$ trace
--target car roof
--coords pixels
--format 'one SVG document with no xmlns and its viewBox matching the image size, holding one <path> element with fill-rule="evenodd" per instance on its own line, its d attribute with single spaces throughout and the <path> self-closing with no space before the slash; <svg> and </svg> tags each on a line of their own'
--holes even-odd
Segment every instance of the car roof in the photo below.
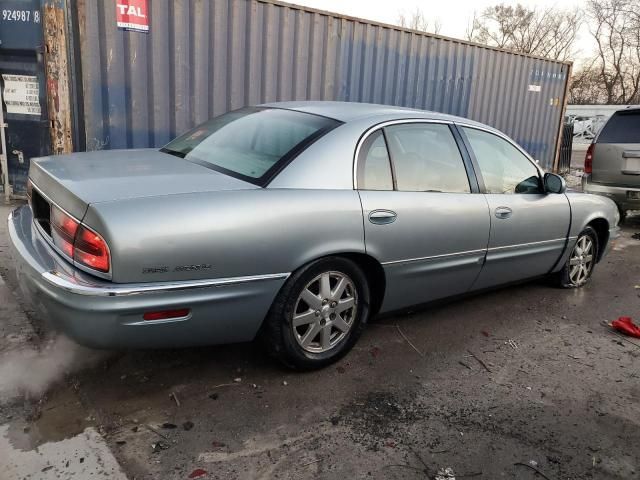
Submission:
<svg viewBox="0 0 640 480">
<path fill-rule="evenodd" d="M 290 101 L 262 104 L 261 107 L 280 108 L 320 115 L 344 122 L 348 122 L 370 118 L 374 120 L 380 117 L 411 118 L 422 118 L 426 119 L 459 122 L 481 126 L 487 128 L 483 124 L 464 118 L 436 112 L 396 106 L 365 103 L 330 101 Z"/>
<path fill-rule="evenodd" d="M 623 112 L 621 113 L 628 112 L 640 112 L 640 107 L 638 106 L 628 106 L 628 107 L 618 110 L 614 113 L 618 113 Z"/>
</svg>

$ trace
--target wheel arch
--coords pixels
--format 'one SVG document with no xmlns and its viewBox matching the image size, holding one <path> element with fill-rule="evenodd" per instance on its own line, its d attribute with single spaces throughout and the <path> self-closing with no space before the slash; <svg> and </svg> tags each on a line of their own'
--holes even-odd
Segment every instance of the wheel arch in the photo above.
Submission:
<svg viewBox="0 0 640 480">
<path fill-rule="evenodd" d="M 596 218 L 592 219 L 587 223 L 586 227 L 590 227 L 594 229 L 597 235 L 598 239 L 598 251 L 597 262 L 600 261 L 606 248 L 607 243 L 609 239 L 609 222 L 605 218 L 601 217 Z"/>
<path fill-rule="evenodd" d="M 365 253 L 342 253 L 334 256 L 346 258 L 352 261 L 362 269 L 369 283 L 371 303 L 370 308 L 370 315 L 373 317 L 379 312 L 383 302 L 386 289 L 386 278 L 384 270 L 379 261 L 370 255 Z"/>
<path fill-rule="evenodd" d="M 292 272 L 292 274 L 306 267 L 311 264 L 324 259 L 334 257 L 344 258 L 349 260 L 356 264 L 363 272 L 367 279 L 370 292 L 371 303 L 370 306 L 370 315 L 373 316 L 379 312 L 383 302 L 386 289 L 386 276 L 383 268 L 380 262 L 372 256 L 364 252 L 354 251 L 338 251 L 321 255 L 307 260 Z"/>
</svg>

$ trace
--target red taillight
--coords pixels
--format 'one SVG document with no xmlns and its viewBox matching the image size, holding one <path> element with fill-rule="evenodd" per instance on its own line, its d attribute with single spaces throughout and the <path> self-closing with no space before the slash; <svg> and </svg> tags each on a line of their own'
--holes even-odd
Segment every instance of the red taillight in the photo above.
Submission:
<svg viewBox="0 0 640 480">
<path fill-rule="evenodd" d="M 51 231 L 53 242 L 62 252 L 80 264 L 89 268 L 102 272 L 109 272 L 110 262 L 109 251 L 103 238 L 98 234 L 90 230 L 55 206 L 51 206 Z"/>
<path fill-rule="evenodd" d="M 592 174 L 593 152 L 595 147 L 594 143 L 590 144 L 587 150 L 584 163 L 584 173 Z"/>
<path fill-rule="evenodd" d="M 183 308 L 185 309 L 180 309 L 157 311 L 147 312 L 143 314 L 143 319 L 147 321 L 160 320 L 164 320 L 185 317 L 189 315 L 191 309 Z"/>
<path fill-rule="evenodd" d="M 74 260 L 87 267 L 103 272 L 109 272 L 109 251 L 103 238 L 95 232 L 88 230 L 85 226 L 80 226 L 75 238 L 74 249 Z"/>
<path fill-rule="evenodd" d="M 51 231 L 53 242 L 61 251 L 73 259 L 74 253 L 74 242 L 79 223 L 65 213 L 61 210 L 54 206 L 52 206 L 50 215 L 51 225 Z"/>
</svg>

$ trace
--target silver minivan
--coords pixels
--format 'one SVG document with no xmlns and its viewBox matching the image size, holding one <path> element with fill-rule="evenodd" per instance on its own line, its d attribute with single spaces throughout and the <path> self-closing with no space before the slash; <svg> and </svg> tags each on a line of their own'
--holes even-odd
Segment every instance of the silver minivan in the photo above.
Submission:
<svg viewBox="0 0 640 480">
<path fill-rule="evenodd" d="M 587 150 L 585 161 L 582 183 L 584 192 L 607 196 L 614 200 L 620 211 L 622 219 L 628 210 L 640 210 L 640 108 L 627 108 L 614 113 L 601 130 Z"/>
</svg>

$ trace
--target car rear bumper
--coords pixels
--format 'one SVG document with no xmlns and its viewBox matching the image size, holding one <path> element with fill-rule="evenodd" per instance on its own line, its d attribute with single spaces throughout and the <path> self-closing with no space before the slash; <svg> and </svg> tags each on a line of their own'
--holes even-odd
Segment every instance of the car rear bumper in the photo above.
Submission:
<svg viewBox="0 0 640 480">
<path fill-rule="evenodd" d="M 13 211 L 8 219 L 10 242 L 20 288 L 39 313 L 57 329 L 84 345 L 100 348 L 153 348 L 190 346 L 248 341 L 254 338 L 276 295 L 288 276 L 284 273 L 269 275 L 205 280 L 136 284 L 117 284 L 91 277 L 75 269 L 55 253 L 33 228 L 32 213 L 27 205 Z M 144 312 L 190 308 L 189 315 L 178 319 L 151 321 L 142 320 Z"/>
<path fill-rule="evenodd" d="M 587 174 L 582 177 L 582 186 L 585 193 L 595 194 L 609 197 L 611 199 L 616 203 L 621 210 L 640 210 L 640 199 L 630 199 L 627 192 L 640 192 L 640 188 L 620 187 L 595 183 L 591 180 L 591 176 Z"/>
</svg>

